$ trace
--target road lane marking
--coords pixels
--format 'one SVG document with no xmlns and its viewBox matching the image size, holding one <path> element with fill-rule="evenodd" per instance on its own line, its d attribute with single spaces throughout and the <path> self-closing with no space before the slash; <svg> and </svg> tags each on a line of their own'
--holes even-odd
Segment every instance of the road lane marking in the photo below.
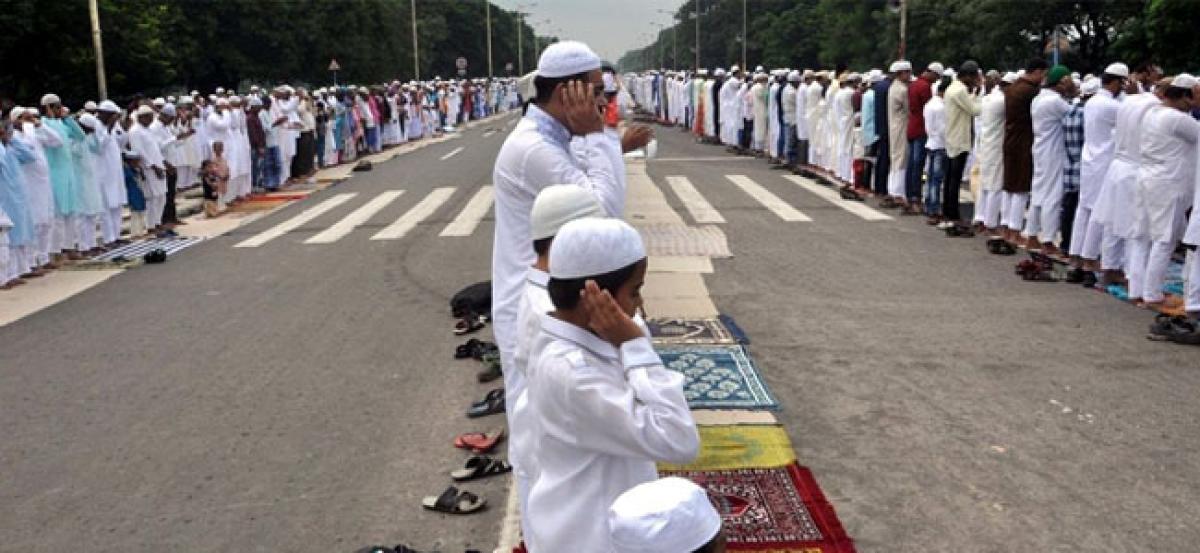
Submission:
<svg viewBox="0 0 1200 553">
<path fill-rule="evenodd" d="M 727 157 L 686 157 L 664 158 L 650 158 L 649 161 L 662 162 L 718 162 L 741 161 L 757 161 L 757 158 L 751 157 Z"/>
<path fill-rule="evenodd" d="M 373 236 L 370 240 L 394 240 L 402 238 L 416 226 L 431 215 L 447 200 L 453 195 L 456 187 L 441 187 L 435 189 L 416 205 L 394 222 Z"/>
<path fill-rule="evenodd" d="M 777 196 L 745 175 L 726 175 L 726 178 L 732 182 L 765 207 L 787 222 L 812 222 L 811 218 L 801 212 L 785 202 Z"/>
<path fill-rule="evenodd" d="M 482 137 L 486 138 L 491 136 L 495 134 L 497 132 L 493 129 L 492 129 L 485 131 L 482 135 Z"/>
<path fill-rule="evenodd" d="M 697 224 L 704 224 L 725 223 L 726 221 L 723 217 L 700 193 L 686 176 L 666 176 L 668 183 L 674 192 L 678 196 Z"/>
<path fill-rule="evenodd" d="M 258 247 L 270 241 L 296 229 L 308 222 L 333 209 L 355 197 L 357 193 L 350 192 L 336 195 L 320 203 L 305 210 L 299 214 L 275 226 L 239 243 L 234 246 L 240 248 Z"/>
<path fill-rule="evenodd" d="M 488 184 L 479 189 L 453 221 L 440 232 L 439 236 L 467 237 L 472 234 L 491 208 L 494 197 L 493 187 Z"/>
<path fill-rule="evenodd" d="M 444 161 L 456 155 L 461 152 L 465 148 L 460 146 L 448 153 L 441 157 L 440 159 Z"/>
<path fill-rule="evenodd" d="M 304 241 L 307 244 L 324 244 L 336 242 L 366 222 L 373 216 L 388 205 L 403 193 L 403 190 L 389 190 L 380 194 L 339 221 L 325 230 Z"/>
<path fill-rule="evenodd" d="M 796 175 L 784 175 L 784 177 L 804 189 L 841 208 L 867 221 L 879 221 L 894 220 L 894 218 L 870 207 L 863 202 L 845 199 L 831 187 L 827 187 Z"/>
</svg>

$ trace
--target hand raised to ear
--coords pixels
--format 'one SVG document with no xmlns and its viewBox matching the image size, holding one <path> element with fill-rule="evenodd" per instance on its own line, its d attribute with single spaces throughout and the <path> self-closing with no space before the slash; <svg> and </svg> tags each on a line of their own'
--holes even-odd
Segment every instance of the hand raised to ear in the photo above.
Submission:
<svg viewBox="0 0 1200 553">
<path fill-rule="evenodd" d="M 618 348 L 626 342 L 644 336 L 639 326 L 625 313 L 612 295 L 606 290 L 601 290 L 594 280 L 588 280 L 581 292 L 581 305 L 588 317 L 588 324 L 591 330 L 607 342 Z"/>
<path fill-rule="evenodd" d="M 580 136 L 602 131 L 604 125 L 602 116 L 597 107 L 590 84 L 580 81 L 570 81 L 557 86 L 556 91 L 562 99 L 564 111 L 564 124 L 572 134 Z"/>
</svg>

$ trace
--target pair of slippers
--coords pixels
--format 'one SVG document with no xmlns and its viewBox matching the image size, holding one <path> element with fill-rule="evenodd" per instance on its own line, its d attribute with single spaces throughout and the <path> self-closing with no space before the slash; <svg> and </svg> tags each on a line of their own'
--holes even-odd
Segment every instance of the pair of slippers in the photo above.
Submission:
<svg viewBox="0 0 1200 553">
<path fill-rule="evenodd" d="M 461 449 L 469 449 L 478 454 L 485 454 L 491 452 L 505 437 L 505 431 L 502 427 L 499 431 L 491 433 L 476 432 L 466 433 L 457 436 L 454 441 L 454 447 Z"/>
<path fill-rule="evenodd" d="M 473 403 L 466 413 L 468 418 L 476 418 L 505 412 L 506 407 L 505 402 L 505 394 L 503 388 L 498 388 L 491 391 L 481 400 Z"/>
<path fill-rule="evenodd" d="M 449 514 L 461 515 L 479 512 L 486 508 L 487 500 L 471 492 L 460 490 L 452 484 L 438 496 L 425 496 L 422 501 L 422 507 L 428 510 Z M 477 455 L 468 459 L 462 469 L 454 470 L 449 474 L 455 482 L 466 482 L 494 476 L 506 474 L 512 471 L 512 467 L 507 461 L 484 455 Z M 490 451 L 503 439 L 504 431 L 502 430 L 490 436 L 483 433 L 472 433 L 459 436 L 455 442 L 455 447 L 472 449 L 478 452 Z"/>
<path fill-rule="evenodd" d="M 987 241 L 987 248 L 989 252 L 995 255 L 1003 255 L 1007 256 L 1016 254 L 1016 249 L 1013 245 L 1002 238 L 992 238 Z"/>
<path fill-rule="evenodd" d="M 471 358 L 482 361 L 484 355 L 491 353 L 498 354 L 498 346 L 494 343 L 473 338 L 455 348 L 455 359 L 462 359 Z"/>
<path fill-rule="evenodd" d="M 1149 339 L 1159 341 L 1168 341 L 1188 345 L 1200 345 L 1200 334 L 1196 322 L 1185 317 L 1168 315 L 1160 313 L 1156 317 L 1155 321 L 1150 327 Z"/>
<path fill-rule="evenodd" d="M 1015 273 L 1021 276 L 1025 281 L 1038 282 L 1056 282 L 1059 280 L 1051 273 L 1051 268 L 1042 263 L 1027 259 L 1018 263 L 1015 269 Z"/>
</svg>

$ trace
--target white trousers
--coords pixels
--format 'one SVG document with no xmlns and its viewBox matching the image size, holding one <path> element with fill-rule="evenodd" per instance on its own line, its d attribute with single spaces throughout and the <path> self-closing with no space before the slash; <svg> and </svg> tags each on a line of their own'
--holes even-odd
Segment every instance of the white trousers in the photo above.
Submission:
<svg viewBox="0 0 1200 553">
<path fill-rule="evenodd" d="M 97 224 L 100 216 L 88 214 L 89 215 L 81 215 L 76 217 L 77 231 L 79 249 L 85 251 L 97 247 Z"/>
<path fill-rule="evenodd" d="M 900 169 L 893 169 L 889 171 L 888 180 L 888 195 L 897 198 L 906 198 L 906 170 L 902 168 Z"/>
<path fill-rule="evenodd" d="M 974 222 L 983 224 L 986 228 L 993 229 L 997 228 L 1000 224 L 1000 217 L 1004 201 L 1004 192 L 1000 190 L 984 190 L 980 189 L 980 196 L 974 216 Z"/>
<path fill-rule="evenodd" d="M 73 250 L 77 248 L 78 244 L 78 235 L 77 237 L 78 226 L 77 219 L 78 215 L 59 215 L 55 217 L 52 241 L 54 250 L 58 252 L 65 250 Z"/>
<path fill-rule="evenodd" d="M 34 251 L 34 261 L 35 265 L 40 266 L 49 263 L 50 259 L 50 254 L 58 252 L 53 247 L 54 222 L 34 226 L 35 241 L 32 247 Z"/>
<path fill-rule="evenodd" d="M 1151 246 L 1150 240 L 1131 239 L 1126 242 L 1128 249 L 1128 263 L 1125 271 L 1125 275 L 1128 281 L 1128 296 L 1130 300 L 1142 299 L 1145 286 L 1145 270 Z"/>
<path fill-rule="evenodd" d="M 1028 193 L 1015 193 L 1003 192 L 1001 216 L 1001 225 L 1011 230 L 1019 230 L 1023 228 L 1024 224 L 1024 215 L 1028 198 Z"/>
<path fill-rule="evenodd" d="M 111 244 L 120 238 L 121 231 L 122 211 L 121 207 L 107 208 L 100 217 L 102 241 L 106 244 Z"/>
<path fill-rule="evenodd" d="M 1186 260 L 1184 272 L 1185 286 L 1185 310 L 1192 313 L 1200 313 L 1200 257 L 1195 250 L 1188 252 Z"/>
<path fill-rule="evenodd" d="M 1103 226 L 1103 236 L 1101 246 L 1101 269 L 1106 271 L 1121 270 L 1128 268 L 1129 256 L 1132 255 L 1132 246 L 1127 247 L 1129 241 L 1113 233 L 1110 225 Z"/>
<path fill-rule="evenodd" d="M 137 237 L 146 233 L 147 227 L 146 211 L 130 211 L 130 237 Z"/>
<path fill-rule="evenodd" d="M 1132 291 L 1134 284 L 1133 277 L 1130 277 L 1130 298 L 1139 297 L 1148 302 L 1161 302 L 1164 298 L 1163 286 L 1165 282 L 1166 271 L 1170 264 L 1172 254 L 1174 250 L 1174 242 L 1161 242 L 1135 241 L 1139 243 L 1139 248 L 1144 248 L 1144 265 L 1141 269 L 1139 275 L 1141 282 L 1141 294 L 1136 294 Z"/>
<path fill-rule="evenodd" d="M 166 196 L 152 196 L 146 198 L 146 223 L 149 228 L 155 228 L 161 225 L 163 213 L 165 206 Z"/>
<path fill-rule="evenodd" d="M 1103 241 L 1103 225 L 1093 219 L 1093 209 L 1080 205 L 1077 209 L 1072 231 L 1072 242 L 1069 254 L 1093 261 L 1099 258 Z"/>
<path fill-rule="evenodd" d="M 1036 237 L 1040 243 L 1051 243 L 1055 241 L 1060 230 L 1061 224 L 1061 213 L 1062 193 L 1052 193 L 1039 205 L 1030 205 L 1024 233 L 1028 237 Z"/>
</svg>

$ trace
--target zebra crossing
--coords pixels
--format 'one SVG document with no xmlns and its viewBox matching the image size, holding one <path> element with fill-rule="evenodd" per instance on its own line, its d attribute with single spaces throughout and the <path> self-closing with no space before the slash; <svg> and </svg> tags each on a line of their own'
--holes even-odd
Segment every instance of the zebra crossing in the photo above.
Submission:
<svg viewBox="0 0 1200 553">
<path fill-rule="evenodd" d="M 445 186 L 436 188 L 421 197 L 399 217 L 391 221 L 383 220 L 381 213 L 401 199 L 414 195 L 411 191 L 396 189 L 381 191 L 363 201 L 359 192 L 336 193 L 305 209 L 235 244 L 234 248 L 258 248 L 302 229 L 324 215 L 353 207 L 338 219 L 299 242 L 308 245 L 330 245 L 351 237 L 359 230 L 370 225 L 382 228 L 368 238 L 372 241 L 391 241 L 403 239 L 419 226 L 437 215 L 456 194 L 460 187 Z M 784 223 L 821 223 L 775 193 L 798 188 L 840 208 L 863 221 L 874 222 L 894 221 L 894 217 L 860 202 L 846 201 L 833 189 L 795 175 L 785 175 L 757 180 L 741 173 L 723 176 L 733 187 L 748 196 Z M 496 191 L 492 185 L 483 185 L 472 191 L 470 196 L 456 212 L 443 214 L 449 221 L 437 231 L 436 237 L 452 239 L 474 236 L 480 226 L 492 214 Z M 694 225 L 728 225 L 726 218 L 689 177 L 682 175 L 668 175 L 652 185 L 671 191 L 677 198 Z M 823 213 L 819 217 L 829 217 Z"/>
</svg>

